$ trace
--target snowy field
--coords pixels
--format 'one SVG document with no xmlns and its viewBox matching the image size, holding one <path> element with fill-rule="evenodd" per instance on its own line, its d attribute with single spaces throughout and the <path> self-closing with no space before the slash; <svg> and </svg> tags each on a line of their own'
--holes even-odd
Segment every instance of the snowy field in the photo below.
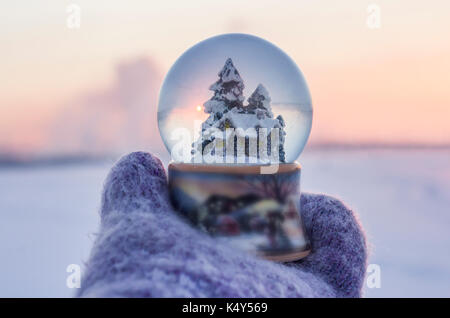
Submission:
<svg viewBox="0 0 450 318">
<path fill-rule="evenodd" d="M 365 288 L 366 297 L 436 297 L 450 296 L 450 151 L 399 151 L 371 150 L 367 151 L 306 151 L 299 161 L 303 164 L 302 183 L 303 191 L 328 193 L 342 199 L 357 212 L 367 232 L 371 247 L 370 263 L 379 265 L 381 269 L 381 288 Z M 97 229 L 99 218 L 97 213 L 101 187 L 111 163 L 99 164 L 40 167 L 0 168 L 0 211 L 2 219 L 0 223 L 0 296 L 38 297 L 71 297 L 74 291 L 66 287 L 67 269 L 68 264 L 83 264 L 87 259 Z"/>
</svg>

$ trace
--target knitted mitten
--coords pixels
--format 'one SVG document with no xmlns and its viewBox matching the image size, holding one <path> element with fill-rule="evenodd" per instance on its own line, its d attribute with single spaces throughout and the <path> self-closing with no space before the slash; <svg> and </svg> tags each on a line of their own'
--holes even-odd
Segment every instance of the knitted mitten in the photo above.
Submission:
<svg viewBox="0 0 450 318">
<path fill-rule="evenodd" d="M 301 208 L 305 224 L 312 246 L 312 253 L 303 260 L 282 264 L 260 259 L 222 243 L 192 227 L 176 214 L 170 205 L 165 171 L 159 159 L 147 153 L 137 152 L 124 157 L 111 169 L 104 186 L 101 208 L 101 225 L 84 272 L 78 296 L 87 297 L 360 297 L 366 266 L 366 246 L 364 234 L 352 211 L 338 200 L 324 195 L 301 194 Z"/>
</svg>

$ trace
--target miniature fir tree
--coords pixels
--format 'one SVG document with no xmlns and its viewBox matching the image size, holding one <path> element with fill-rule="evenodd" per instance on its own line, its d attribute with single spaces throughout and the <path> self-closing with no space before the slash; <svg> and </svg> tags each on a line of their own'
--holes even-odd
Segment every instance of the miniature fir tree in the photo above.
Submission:
<svg viewBox="0 0 450 318">
<path fill-rule="evenodd" d="M 263 121 L 261 120 L 273 119 L 273 115 L 270 103 L 271 99 L 267 90 L 262 84 L 259 84 L 256 89 L 248 99 L 248 104 L 246 107 L 247 113 L 255 114 L 258 120 Z M 284 120 L 280 114 L 272 123 L 272 128 L 279 128 L 279 162 L 285 162 L 285 155 L 284 146 L 285 134 L 284 129 L 285 125 Z M 270 152 L 271 150 L 271 137 L 269 132 L 267 139 L 267 151 Z M 259 132 L 259 127 L 255 127 Z M 259 134 L 258 136 L 258 146 L 259 144 Z M 268 127 L 260 126 L 266 128 Z"/>
<path fill-rule="evenodd" d="M 271 100 L 268 92 L 265 87 L 260 83 L 256 89 L 248 99 L 248 105 L 246 108 L 247 112 L 251 112 L 257 114 L 259 118 L 268 117 L 273 118 L 273 113 L 272 113 L 270 104 Z"/>
<path fill-rule="evenodd" d="M 210 86 L 210 90 L 214 91 L 214 96 L 208 101 L 204 103 L 205 112 L 213 114 L 215 120 L 219 120 L 223 114 L 225 112 L 235 107 L 242 108 L 244 99 L 243 93 L 244 85 L 239 73 L 233 64 L 231 58 L 228 58 L 222 70 L 218 74 L 219 80 Z"/>
</svg>

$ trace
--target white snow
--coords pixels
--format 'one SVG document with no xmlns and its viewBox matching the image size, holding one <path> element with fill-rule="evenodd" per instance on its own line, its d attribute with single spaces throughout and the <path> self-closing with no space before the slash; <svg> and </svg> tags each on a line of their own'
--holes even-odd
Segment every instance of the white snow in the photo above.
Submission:
<svg viewBox="0 0 450 318">
<path fill-rule="evenodd" d="M 222 112 L 226 109 L 225 105 L 223 101 L 215 100 L 209 100 L 203 104 L 205 113 L 215 113 Z M 207 118 L 211 121 L 212 119 L 211 117 Z"/>
<path fill-rule="evenodd" d="M 302 165 L 302 191 L 322 192 L 337 196 L 358 213 L 371 243 L 371 256 L 368 263 L 377 264 L 381 267 L 381 289 L 366 289 L 366 297 L 450 297 L 450 236 L 449 232 L 450 218 L 450 150 L 441 151 L 407 150 L 401 151 L 373 150 L 344 152 L 334 151 L 312 152 L 303 154 L 299 161 Z"/>
<path fill-rule="evenodd" d="M 225 83 L 235 81 L 233 82 L 238 82 L 242 83 L 243 82 L 239 74 L 239 73 L 234 66 L 231 58 L 228 58 L 225 63 L 224 67 L 223 68 L 218 74 L 219 77 L 221 77 L 223 82 Z"/>
<path fill-rule="evenodd" d="M 367 297 L 432 297 L 450 297 L 450 236 L 448 228 L 450 224 L 450 151 L 306 151 L 299 160 L 303 167 L 301 184 L 303 191 L 328 193 L 342 199 L 358 213 L 372 245 L 369 263 L 381 265 L 381 289 L 365 289 Z M 102 183 L 112 163 L 102 165 L 76 165 L 30 168 L 0 168 L 0 208 L 2 220 L 0 224 L 0 296 L 7 297 L 46 297 L 50 296 L 70 297 L 74 291 L 66 287 L 67 267 L 71 263 L 83 265 L 87 259 L 99 221 L 98 210 Z"/>
<path fill-rule="evenodd" d="M 249 105 L 251 102 L 251 100 L 256 99 L 255 102 L 260 102 L 262 103 L 262 107 L 266 110 L 269 117 L 273 117 L 273 115 L 271 107 L 271 99 L 267 90 L 262 84 L 259 84 L 256 89 L 249 98 Z"/>
<path fill-rule="evenodd" d="M 0 297 L 71 297 L 74 291 L 66 286 L 66 279 L 69 274 L 65 271 L 69 263 L 83 266 L 88 257 L 99 221 L 98 210 L 100 202 L 100 189 L 111 164 L 101 165 L 72 165 L 62 166 L 11 168 L 0 167 L 0 209 L 2 220 L 0 224 Z"/>
</svg>

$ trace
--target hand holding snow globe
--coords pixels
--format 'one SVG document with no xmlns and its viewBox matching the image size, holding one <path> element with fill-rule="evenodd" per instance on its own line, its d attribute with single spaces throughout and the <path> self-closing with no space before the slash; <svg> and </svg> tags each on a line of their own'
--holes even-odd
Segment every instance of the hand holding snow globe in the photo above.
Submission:
<svg viewBox="0 0 450 318">
<path fill-rule="evenodd" d="M 172 203 L 177 210 L 200 229 L 239 248 L 272 260 L 281 261 L 292 261 L 308 255 L 310 247 L 305 233 L 300 210 L 300 165 L 295 161 L 303 149 L 309 136 L 312 120 L 312 103 L 306 83 L 296 64 L 282 51 L 272 44 L 258 37 L 242 34 L 226 34 L 202 41 L 185 52 L 172 67 L 166 77 L 160 93 L 158 112 L 159 130 L 172 158 L 169 168 L 169 184 Z"/>
</svg>

